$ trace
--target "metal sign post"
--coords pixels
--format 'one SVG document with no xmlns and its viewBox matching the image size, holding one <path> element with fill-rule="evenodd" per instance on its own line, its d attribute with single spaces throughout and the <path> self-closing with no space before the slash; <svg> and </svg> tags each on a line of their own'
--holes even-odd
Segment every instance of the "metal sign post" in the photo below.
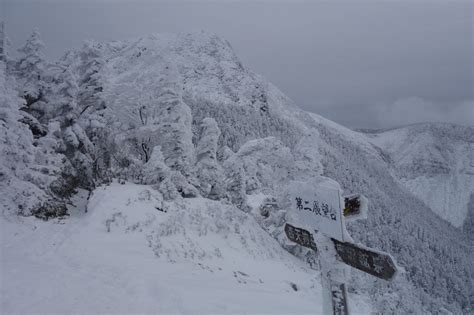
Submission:
<svg viewBox="0 0 474 315">
<path fill-rule="evenodd" d="M 344 198 L 344 205 L 341 204 L 341 200 L 337 186 L 323 184 L 332 180 L 322 178 L 317 185 L 313 186 L 302 183 L 293 188 L 293 193 L 290 193 L 291 203 L 291 219 L 299 225 L 311 226 L 314 235 L 309 230 L 286 223 L 285 232 L 289 240 L 302 246 L 310 248 L 319 253 L 319 260 L 323 293 L 323 306 L 325 314 L 344 315 L 349 314 L 345 282 L 344 263 L 355 268 L 385 280 L 392 280 L 396 272 L 396 266 L 390 255 L 346 241 L 344 235 L 348 235 L 344 223 L 344 216 L 354 218 L 365 218 L 362 209 L 362 203 L 366 207 L 367 199 L 361 195 L 352 195 Z"/>
</svg>

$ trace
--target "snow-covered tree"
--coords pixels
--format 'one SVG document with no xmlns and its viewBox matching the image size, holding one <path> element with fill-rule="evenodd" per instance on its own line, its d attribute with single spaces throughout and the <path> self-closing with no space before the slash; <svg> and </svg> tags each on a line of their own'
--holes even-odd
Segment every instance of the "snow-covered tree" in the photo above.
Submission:
<svg viewBox="0 0 474 315">
<path fill-rule="evenodd" d="M 26 101 L 26 106 L 29 107 L 42 99 L 45 87 L 45 73 L 46 63 L 43 51 L 45 46 L 42 40 L 38 29 L 34 29 L 32 33 L 25 43 L 25 45 L 18 49 L 20 56 L 17 63 L 17 73 L 20 80 L 21 88 L 21 92 Z"/>
<path fill-rule="evenodd" d="M 15 67 L 15 61 L 12 57 L 10 53 L 11 53 L 11 49 L 12 45 L 11 41 L 7 33 L 4 24 L 3 27 L 3 34 L 1 34 L 3 40 L 2 47 L 2 54 L 3 52 L 2 58 L 6 65 L 6 74 L 8 75 L 12 74 L 13 70 Z"/>
<path fill-rule="evenodd" d="M 287 181 L 292 178 L 294 172 L 293 169 L 294 160 L 289 148 L 285 147 L 279 140 L 273 137 L 263 138 L 249 141 L 242 146 L 237 153 L 233 154 L 225 160 L 223 165 L 225 172 L 225 189 L 232 203 L 236 204 L 241 209 L 248 209 L 246 202 L 246 194 L 251 194 L 260 191 L 269 192 L 278 187 L 278 185 Z"/>
<path fill-rule="evenodd" d="M 160 146 L 155 146 L 152 151 L 150 158 L 147 163 L 143 167 L 143 176 L 142 183 L 155 185 L 162 194 L 163 194 L 164 198 L 168 200 L 177 198 L 180 194 L 185 197 L 197 196 L 197 191 L 193 186 L 189 184 L 185 177 L 180 172 L 171 169 L 165 164 L 163 155 Z"/>
<path fill-rule="evenodd" d="M 217 161 L 217 148 L 220 131 L 216 121 L 212 118 L 206 117 L 201 123 L 200 137 L 197 144 L 196 153 L 196 171 L 200 189 L 202 194 L 213 199 L 217 199 L 223 194 L 223 169 Z"/>
<path fill-rule="evenodd" d="M 72 120 L 66 125 L 63 124 L 62 129 L 62 137 L 64 146 L 61 151 L 69 160 L 74 170 L 70 175 L 75 177 L 75 180 L 78 186 L 87 189 L 94 188 L 96 183 L 96 175 L 93 170 L 95 147 L 80 124 Z"/>
<path fill-rule="evenodd" d="M 101 71 L 105 63 L 100 49 L 100 45 L 92 41 L 86 41 L 83 46 L 80 52 L 80 57 L 81 63 L 79 67 L 79 82 L 78 103 L 80 107 L 80 114 L 83 114 L 86 110 L 99 111 L 105 108 L 105 103 L 102 98 L 103 86 Z"/>
<path fill-rule="evenodd" d="M 160 146 L 155 146 L 149 160 L 145 164 L 143 170 L 144 175 L 143 178 L 143 184 L 155 184 L 163 182 L 165 179 L 170 177 L 170 173 L 171 171 L 168 166 L 164 162 L 164 158 Z"/>
<path fill-rule="evenodd" d="M 225 192 L 227 197 L 229 201 L 240 209 L 246 212 L 250 212 L 250 208 L 247 202 L 246 191 L 246 180 L 243 163 L 235 154 L 230 157 L 224 162 L 224 182 Z"/>
<path fill-rule="evenodd" d="M 280 183 L 291 179 L 293 175 L 294 158 L 289 148 L 284 146 L 282 142 L 274 137 L 268 137 L 266 138 L 253 140 L 249 141 L 242 146 L 234 156 L 242 161 L 243 168 L 245 175 L 246 183 L 246 193 L 252 193 L 260 189 L 264 189 L 273 188 Z"/>
<path fill-rule="evenodd" d="M 6 38 L 4 27 L 4 22 L 2 21 L 0 21 L 0 62 L 6 62 L 6 58 L 5 43 L 5 36 Z"/>
<path fill-rule="evenodd" d="M 34 215 L 46 219 L 50 217 L 67 214 L 64 200 L 51 189 L 52 183 L 57 179 L 62 167 L 62 156 L 55 151 L 57 142 L 53 131 L 46 137 L 35 140 L 31 131 L 26 124 L 22 123 L 23 116 L 20 107 L 24 105 L 24 100 L 18 96 L 14 89 L 15 80 L 11 77 L 6 78 L 5 70 L 6 64 L 1 60 L 0 65 L 0 189 L 2 193 L 0 197 L 0 202 L 3 214 L 11 214 Z"/>
<path fill-rule="evenodd" d="M 220 135 L 220 131 L 216 121 L 212 118 L 208 117 L 201 122 L 201 128 L 199 140 L 197 145 L 196 154 L 196 158 L 197 162 L 208 160 L 216 161 L 216 156 L 218 141 Z"/>
<path fill-rule="evenodd" d="M 50 67 L 51 71 L 51 77 L 52 85 L 50 91 L 50 95 L 48 95 L 49 103 L 48 118 L 58 117 L 58 116 L 62 118 L 68 116 L 72 117 L 77 115 L 77 99 L 79 90 L 78 81 L 75 75 L 68 66 L 59 64 Z"/>
<path fill-rule="evenodd" d="M 153 123 L 158 124 L 157 133 L 158 141 L 162 148 L 163 154 L 165 157 L 165 162 L 171 169 L 179 171 L 185 174 L 188 172 L 193 159 L 194 152 L 192 142 L 191 124 L 192 118 L 190 109 L 183 101 L 176 89 L 165 85 L 160 91 L 155 109 L 155 117 L 159 117 L 158 121 Z"/>
</svg>

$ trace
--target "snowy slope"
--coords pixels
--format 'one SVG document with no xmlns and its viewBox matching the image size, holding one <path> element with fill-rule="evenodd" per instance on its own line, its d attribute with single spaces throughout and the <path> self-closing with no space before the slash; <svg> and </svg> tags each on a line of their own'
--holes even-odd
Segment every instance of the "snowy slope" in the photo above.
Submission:
<svg viewBox="0 0 474 315">
<path fill-rule="evenodd" d="M 252 217 L 231 206 L 204 199 L 182 200 L 172 203 L 163 203 L 161 195 L 149 186 L 115 183 L 95 190 L 88 205 L 88 212 L 84 213 L 82 208 L 76 208 L 69 219 L 45 222 L 30 218 L 15 219 L 11 221 L 2 220 L 2 264 L 1 309 L 3 314 L 52 313 L 88 313 L 229 314 L 243 313 L 302 314 L 322 314 L 322 298 L 318 272 L 287 252 L 272 238 L 259 227 Z M 361 296 L 350 294 L 350 306 L 355 314 L 368 314 L 371 310 L 370 304 Z M 155 207 L 164 208 L 167 212 L 158 211 Z"/>
<path fill-rule="evenodd" d="M 472 194 L 474 194 L 474 128 L 445 124 L 420 124 L 370 135 L 371 141 L 387 153 L 393 162 L 395 173 L 405 187 L 428 205 L 433 211 L 456 227 L 462 226 L 467 214 L 468 204 Z"/>
</svg>

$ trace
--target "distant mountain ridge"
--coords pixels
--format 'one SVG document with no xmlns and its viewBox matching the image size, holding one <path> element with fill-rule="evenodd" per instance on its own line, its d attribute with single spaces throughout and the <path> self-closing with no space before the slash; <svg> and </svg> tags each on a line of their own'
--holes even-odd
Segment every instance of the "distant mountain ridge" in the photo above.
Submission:
<svg viewBox="0 0 474 315">
<path fill-rule="evenodd" d="M 371 142 L 378 146 L 391 157 L 391 165 L 397 177 L 406 188 L 413 193 L 429 206 L 433 211 L 456 227 L 461 227 L 466 217 L 469 200 L 474 192 L 474 127 L 456 125 L 445 123 L 426 123 L 412 125 L 400 128 L 375 132 L 369 135 Z"/>
</svg>

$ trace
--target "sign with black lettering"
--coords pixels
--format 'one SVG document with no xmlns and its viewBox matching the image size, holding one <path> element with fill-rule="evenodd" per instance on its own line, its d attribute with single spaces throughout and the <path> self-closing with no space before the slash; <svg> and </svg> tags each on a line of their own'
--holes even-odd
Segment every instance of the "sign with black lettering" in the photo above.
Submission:
<svg viewBox="0 0 474 315">
<path fill-rule="evenodd" d="M 302 246 L 313 249 L 314 251 L 318 251 L 312 235 L 310 232 L 304 229 L 298 228 L 293 226 L 289 224 L 285 224 L 285 233 L 289 240 L 290 240 Z"/>
<path fill-rule="evenodd" d="M 315 187 L 310 187 L 302 186 L 291 195 L 292 201 L 291 210 L 297 219 L 295 223 L 299 225 L 300 223 L 305 226 L 310 226 L 329 237 L 336 239 L 340 241 L 344 241 L 343 235 L 344 235 L 339 190 L 332 187 L 328 187 L 324 185 L 319 185 Z"/>
<path fill-rule="evenodd" d="M 396 272 L 396 266 L 390 255 L 383 253 L 370 250 L 351 243 L 343 242 L 333 239 L 336 251 L 340 259 L 345 263 L 355 268 L 385 280 L 391 280 L 394 276 Z"/>
</svg>

